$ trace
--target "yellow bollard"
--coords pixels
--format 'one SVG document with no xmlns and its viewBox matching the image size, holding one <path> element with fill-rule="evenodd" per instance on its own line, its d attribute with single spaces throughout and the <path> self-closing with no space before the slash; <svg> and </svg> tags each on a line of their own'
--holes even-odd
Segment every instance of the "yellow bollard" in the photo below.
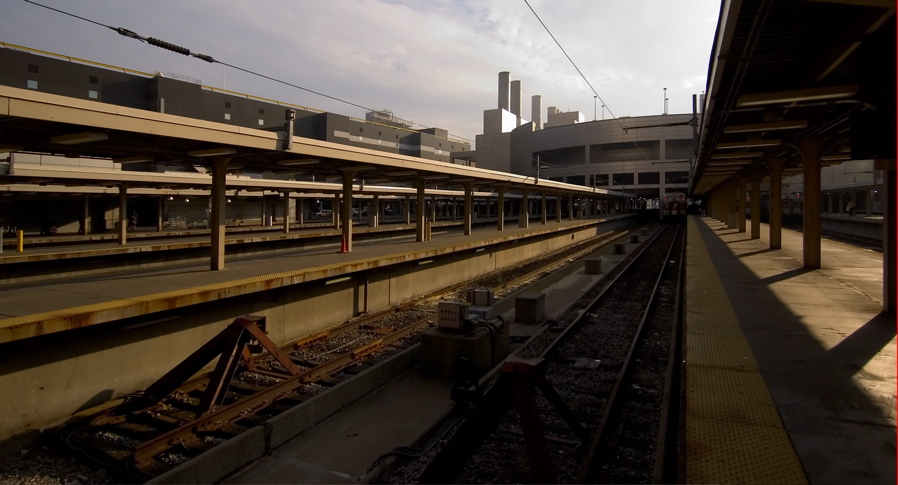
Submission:
<svg viewBox="0 0 898 485">
<path fill-rule="evenodd" d="M 23 253 L 24 232 L 23 230 L 18 230 L 17 233 L 17 252 L 21 253 L 22 251 Z"/>
</svg>

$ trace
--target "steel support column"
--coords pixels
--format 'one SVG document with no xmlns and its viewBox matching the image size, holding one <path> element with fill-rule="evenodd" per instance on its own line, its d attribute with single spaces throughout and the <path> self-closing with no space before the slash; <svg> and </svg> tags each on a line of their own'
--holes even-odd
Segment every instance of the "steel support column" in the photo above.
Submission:
<svg viewBox="0 0 898 485">
<path fill-rule="evenodd" d="M 803 215 L 803 236 L 804 268 L 817 269 L 821 267 L 821 206 L 820 202 L 821 186 L 821 165 L 820 161 L 821 141 L 814 139 L 801 141 L 798 146 L 803 158 L 803 176 L 804 192 Z"/>
<path fill-rule="evenodd" d="M 290 210 L 290 204 L 291 200 L 289 192 L 282 192 L 283 202 L 283 225 L 282 229 L 284 234 L 289 233 L 290 227 L 290 216 L 289 218 Z"/>
<path fill-rule="evenodd" d="M 746 195 L 747 177 L 737 177 L 736 193 L 738 206 L 737 218 L 738 232 L 746 232 L 746 211 L 747 213 Z"/>
<path fill-rule="evenodd" d="M 211 234 L 211 255 L 210 270 L 215 271 L 223 270 L 225 267 L 225 240 L 224 213 L 226 201 L 226 181 L 227 165 L 230 159 L 229 157 L 214 157 L 212 160 L 213 164 L 212 183 L 212 188 L 210 196 L 212 204 L 211 219 L 209 223 Z"/>
<path fill-rule="evenodd" d="M 496 188 L 498 193 L 497 210 L 498 214 L 497 221 L 497 231 L 504 231 L 505 213 L 505 186 L 500 186 Z"/>
<path fill-rule="evenodd" d="M 378 195 L 373 195 L 372 201 L 367 210 L 368 226 L 374 228 L 379 227 L 380 209 L 380 203 Z"/>
<path fill-rule="evenodd" d="M 465 182 L 464 185 L 465 194 L 464 207 L 464 234 L 469 236 L 472 232 L 473 220 L 473 183 L 469 182 Z"/>
<path fill-rule="evenodd" d="M 884 176 L 882 197 L 883 217 L 883 310 L 894 316 L 898 305 L 896 301 L 896 293 L 898 289 L 896 285 L 896 262 L 896 238 L 898 227 L 896 223 L 896 209 L 898 209 L 898 198 L 895 193 L 898 189 L 898 181 L 896 181 L 896 160 L 889 160 L 876 163 L 883 171 Z"/>
<path fill-rule="evenodd" d="M 342 237 L 341 252 L 352 252 L 352 233 L 353 219 L 352 215 L 353 195 L 353 182 L 355 171 L 351 170 L 341 170 L 343 182 L 342 195 L 341 215 L 342 223 Z"/>
<path fill-rule="evenodd" d="M 417 195 L 416 193 L 416 208 L 415 212 L 416 216 L 416 241 L 421 242 L 425 241 L 425 183 L 424 179 L 418 179 L 416 182 Z"/>
<path fill-rule="evenodd" d="M 759 172 L 753 172 L 750 177 L 750 189 L 751 227 L 750 239 L 760 239 L 760 213 L 761 209 L 760 198 L 760 185 L 763 174 Z"/>
<path fill-rule="evenodd" d="M 82 210 L 81 215 L 81 222 L 82 230 L 81 234 L 86 235 L 90 234 L 90 225 L 91 221 L 89 209 L 89 194 L 84 194 L 82 198 L 83 202 Z"/>
<path fill-rule="evenodd" d="M 783 218 L 782 189 L 782 174 L 784 162 L 779 159 L 773 159 L 766 162 L 770 170 L 770 212 L 769 217 L 770 225 L 769 229 L 770 249 L 781 249 L 782 245 L 782 222 Z"/>
<path fill-rule="evenodd" d="M 727 229 L 738 229 L 739 225 L 737 218 L 739 211 L 739 200 L 736 194 L 739 192 L 738 185 L 735 180 L 731 180 L 727 185 Z"/>
<path fill-rule="evenodd" d="M 163 202 L 164 196 L 157 196 L 156 231 L 161 232 L 163 228 Z M 85 229 L 86 231 L 86 224 Z"/>
<path fill-rule="evenodd" d="M 526 188 L 522 190 L 521 206 L 521 210 L 519 216 L 519 227 L 524 228 L 529 227 L 529 215 L 530 211 L 529 202 L 529 192 Z"/>
<path fill-rule="evenodd" d="M 127 232 L 129 224 L 127 210 L 127 184 L 123 183 L 118 186 L 119 192 L 119 228 L 118 245 L 127 245 Z"/>
<path fill-rule="evenodd" d="M 341 217 L 340 213 L 341 211 L 340 194 L 335 192 L 334 197 L 332 215 L 332 220 L 334 229 L 339 230 L 340 228 L 340 221 Z"/>
<path fill-rule="evenodd" d="M 410 208 L 411 200 L 410 196 L 406 195 L 403 205 L 403 209 L 404 223 L 406 225 L 411 225 L 411 215 L 410 217 L 411 212 Z"/>
</svg>

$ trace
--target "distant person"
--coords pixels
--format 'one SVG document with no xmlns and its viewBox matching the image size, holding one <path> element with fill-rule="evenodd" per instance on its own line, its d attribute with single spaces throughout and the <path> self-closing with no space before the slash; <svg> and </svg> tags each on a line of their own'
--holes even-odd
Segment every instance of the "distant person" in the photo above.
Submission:
<svg viewBox="0 0 898 485">
<path fill-rule="evenodd" d="M 85 227 L 85 218 L 83 213 L 81 213 L 80 215 L 79 213 L 78 223 L 79 225 L 78 230 L 78 234 L 80 235 L 84 235 L 85 233 L 84 229 Z"/>
<path fill-rule="evenodd" d="M 138 222 L 138 216 L 136 212 L 137 211 L 133 211 L 130 218 L 130 223 L 129 230 L 136 230 Z"/>
<path fill-rule="evenodd" d="M 854 201 L 849 201 L 847 206 L 847 210 L 849 214 L 849 217 L 854 217 L 856 208 L 853 202 Z"/>
</svg>

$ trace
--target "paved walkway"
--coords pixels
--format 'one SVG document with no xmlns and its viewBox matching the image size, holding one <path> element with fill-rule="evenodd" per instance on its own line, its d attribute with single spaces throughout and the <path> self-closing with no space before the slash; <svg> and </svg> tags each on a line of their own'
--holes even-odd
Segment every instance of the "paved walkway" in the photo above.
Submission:
<svg viewBox="0 0 898 485">
<path fill-rule="evenodd" d="M 822 244 L 822 269 L 806 270 L 802 264 L 802 236 L 798 232 L 783 230 L 783 250 L 769 250 L 769 226 L 762 224 L 760 240 L 755 240 L 710 218 L 695 221 L 732 306 L 811 485 L 858 483 L 896 484 L 896 330 L 894 318 L 881 313 L 883 260 L 881 253 L 823 239 Z"/>
<path fill-rule="evenodd" d="M 477 229 L 465 237 L 458 228 L 434 228 L 432 241 L 416 242 L 413 233 L 385 240 L 356 241 L 352 253 L 340 253 L 338 242 L 292 251 L 228 258 L 225 270 L 210 271 L 206 262 L 149 269 L 131 270 L 93 276 L 76 277 L 45 282 L 17 284 L 0 286 L 0 328 L 13 331 L 10 340 L 34 334 L 35 330 L 26 327 L 42 324 L 46 333 L 71 327 L 77 321 L 95 323 L 146 313 L 154 308 L 170 308 L 258 290 L 260 285 L 268 288 L 305 281 L 311 278 L 329 278 L 350 271 L 453 252 L 516 239 L 522 237 L 595 223 L 597 219 L 532 224 L 528 228 L 508 227 L 501 232 L 492 227 Z"/>
</svg>

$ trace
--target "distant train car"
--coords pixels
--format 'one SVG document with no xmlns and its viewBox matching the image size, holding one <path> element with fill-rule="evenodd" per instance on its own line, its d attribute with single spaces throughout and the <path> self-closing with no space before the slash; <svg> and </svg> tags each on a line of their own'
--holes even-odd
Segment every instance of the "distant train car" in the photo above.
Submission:
<svg viewBox="0 0 898 485">
<path fill-rule="evenodd" d="M 681 192 L 671 192 L 669 193 L 665 193 L 661 201 L 661 205 L 663 212 L 663 218 L 666 220 L 671 220 L 683 218 L 687 212 L 687 201 L 686 194 Z"/>
</svg>

